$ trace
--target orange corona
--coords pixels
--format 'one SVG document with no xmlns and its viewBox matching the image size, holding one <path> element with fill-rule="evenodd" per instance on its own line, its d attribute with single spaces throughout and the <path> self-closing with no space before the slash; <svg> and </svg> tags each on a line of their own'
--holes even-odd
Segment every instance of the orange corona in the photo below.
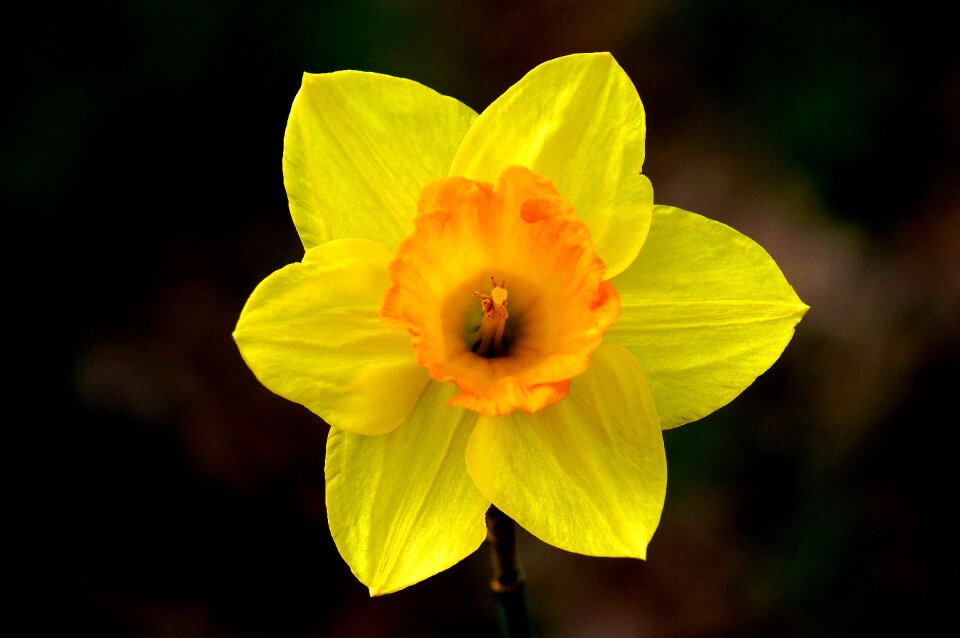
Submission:
<svg viewBox="0 0 960 638">
<path fill-rule="evenodd" d="M 453 382 L 461 392 L 450 402 L 490 416 L 506 414 L 518 409 L 534 413 L 565 398 L 571 379 L 587 369 L 590 354 L 600 343 L 605 330 L 619 318 L 620 300 L 613 286 L 604 280 L 604 264 L 596 254 L 590 233 L 548 179 L 520 166 L 504 169 L 495 185 L 456 177 L 434 181 L 422 191 L 414 233 L 402 243 L 389 269 L 392 285 L 385 296 L 381 312 L 386 321 L 410 331 L 417 362 L 426 368 L 433 380 Z M 490 281 L 490 294 L 477 291 L 479 282 Z M 507 280 L 511 283 L 508 312 Z M 490 273 L 502 277 L 500 284 Z"/>
</svg>

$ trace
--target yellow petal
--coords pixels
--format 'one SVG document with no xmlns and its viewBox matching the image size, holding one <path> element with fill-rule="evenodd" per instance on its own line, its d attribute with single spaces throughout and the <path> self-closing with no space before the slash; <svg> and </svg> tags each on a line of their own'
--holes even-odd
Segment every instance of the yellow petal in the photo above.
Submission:
<svg viewBox="0 0 960 638">
<path fill-rule="evenodd" d="M 325 470 L 328 520 L 333 538 L 341 554 L 359 580 L 369 587 L 371 595 L 386 594 L 411 585 L 448 568 L 476 550 L 485 538 L 484 513 L 490 504 L 476 489 L 466 470 L 465 450 L 477 413 L 446 405 L 456 390 L 451 384 L 430 383 L 408 419 L 389 435 L 363 436 L 332 429 L 328 439 Z"/>
<path fill-rule="evenodd" d="M 807 310 L 772 259 L 757 243 L 725 225 L 673 207 L 656 206 L 649 236 L 635 262 L 613 282 L 621 297 L 622 309 L 620 321 L 609 330 L 605 341 L 626 346 L 636 357 L 645 372 L 664 428 L 674 427 L 702 417 L 731 401 L 776 361 L 792 337 L 795 326 Z"/>
<path fill-rule="evenodd" d="M 653 197 L 651 182 L 640 174 L 644 160 L 645 118 L 642 103 L 632 82 L 609 53 L 564 56 L 536 67 L 486 109 L 474 123 L 457 152 L 449 174 L 492 183 L 508 165 L 522 165 L 548 178 L 588 226 L 609 278 L 626 269 L 641 247 L 650 222 Z"/>
<path fill-rule="evenodd" d="M 427 182 L 445 176 L 456 149 L 477 114 L 466 106 L 413 81 L 372 73 L 344 71 L 327 74 L 305 74 L 291 111 L 284 140 L 283 172 L 291 213 L 305 248 L 338 238 L 358 237 L 377 241 L 393 252 L 401 240 L 412 231 L 418 195 Z"/>
<path fill-rule="evenodd" d="M 241 314 L 234 337 L 248 366 L 267 388 L 288 399 L 300 403 L 340 429 L 369 434 L 388 432 L 400 424 L 412 409 L 428 380 L 427 372 L 414 362 L 407 332 L 384 325 L 378 314 L 383 295 L 390 284 L 387 269 L 391 256 L 382 246 L 367 240 L 353 239 L 328 242 L 306 252 L 303 262 L 290 265 L 268 276 L 253 292 Z"/>
<path fill-rule="evenodd" d="M 497 418 L 481 417 L 467 448 L 467 468 L 481 492 L 496 506 L 543 541 L 569 551 L 598 556 L 624 556 L 644 558 L 647 545 L 659 521 L 666 490 L 666 458 L 656 410 L 640 368 L 634 358 L 622 348 L 602 346 L 593 353 L 588 371 L 574 379 L 566 399 L 533 415 L 517 411 Z"/>
</svg>

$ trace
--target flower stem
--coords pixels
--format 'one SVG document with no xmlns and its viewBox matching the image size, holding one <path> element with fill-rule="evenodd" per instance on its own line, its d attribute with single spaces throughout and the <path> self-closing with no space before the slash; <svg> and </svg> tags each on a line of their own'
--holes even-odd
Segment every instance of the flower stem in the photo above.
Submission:
<svg viewBox="0 0 960 638">
<path fill-rule="evenodd" d="M 496 604 L 499 623 L 504 638 L 534 638 L 534 632 L 532 620 L 527 603 L 525 588 L 525 577 L 516 547 L 515 523 L 512 519 L 492 505 L 486 513 L 487 539 L 490 547 L 493 575 L 490 586 Z"/>
</svg>

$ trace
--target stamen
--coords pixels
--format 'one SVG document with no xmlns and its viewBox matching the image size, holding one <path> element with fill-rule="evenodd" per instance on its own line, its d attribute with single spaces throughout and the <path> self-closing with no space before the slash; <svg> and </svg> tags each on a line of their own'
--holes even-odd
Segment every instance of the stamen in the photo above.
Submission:
<svg viewBox="0 0 960 638">
<path fill-rule="evenodd" d="M 477 291 L 473 295 L 481 301 L 483 315 L 478 333 L 474 343 L 475 353 L 484 357 L 498 357 L 504 354 L 503 340 L 506 323 L 508 316 L 506 283 L 503 279 L 498 286 L 495 279 L 491 275 L 491 294 L 487 295 Z"/>
</svg>

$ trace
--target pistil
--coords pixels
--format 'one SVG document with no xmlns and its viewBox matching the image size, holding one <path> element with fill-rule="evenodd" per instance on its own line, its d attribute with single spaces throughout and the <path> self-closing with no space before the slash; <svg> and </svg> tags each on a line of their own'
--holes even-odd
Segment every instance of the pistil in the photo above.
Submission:
<svg viewBox="0 0 960 638">
<path fill-rule="evenodd" d="M 504 355 L 503 338 L 508 316 L 506 283 L 503 279 L 498 286 L 495 278 L 491 275 L 491 295 L 475 292 L 474 296 L 480 300 L 483 313 L 481 324 L 474 345 L 476 354 L 485 357 L 496 357 Z"/>
</svg>

